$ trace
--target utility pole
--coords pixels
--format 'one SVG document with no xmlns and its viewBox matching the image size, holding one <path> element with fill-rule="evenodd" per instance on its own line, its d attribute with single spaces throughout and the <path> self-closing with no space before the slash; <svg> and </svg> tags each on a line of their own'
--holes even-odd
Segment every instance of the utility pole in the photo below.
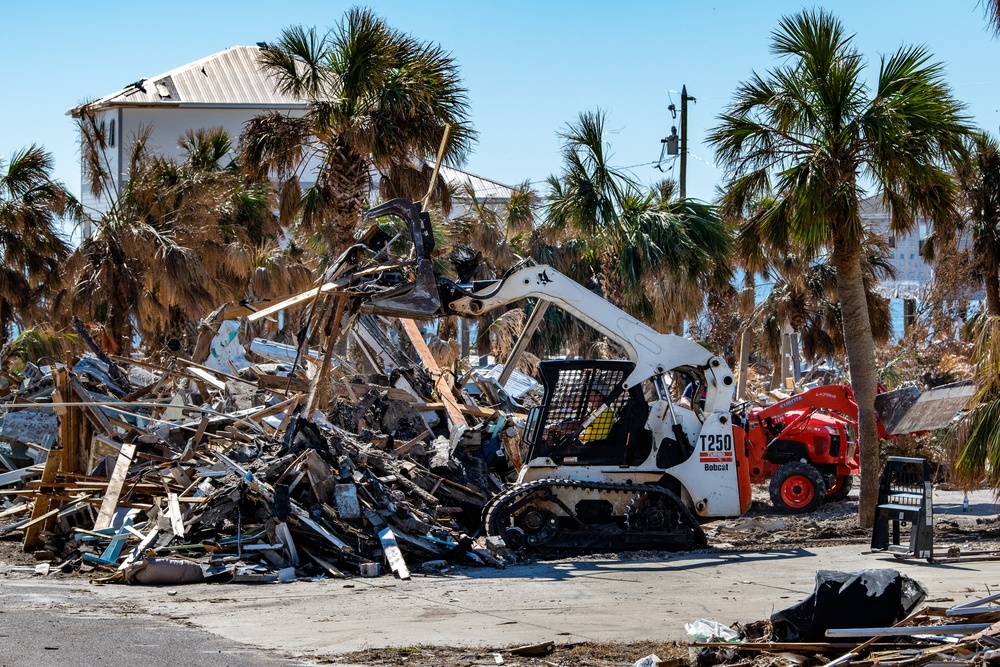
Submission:
<svg viewBox="0 0 1000 667">
<path fill-rule="evenodd" d="M 679 195 L 682 200 L 686 198 L 686 184 L 688 144 L 687 143 L 688 111 L 688 101 L 696 102 L 696 98 L 688 96 L 686 89 L 686 85 L 683 85 L 681 95 L 681 125 L 680 148 L 680 165 L 679 188 Z"/>
</svg>

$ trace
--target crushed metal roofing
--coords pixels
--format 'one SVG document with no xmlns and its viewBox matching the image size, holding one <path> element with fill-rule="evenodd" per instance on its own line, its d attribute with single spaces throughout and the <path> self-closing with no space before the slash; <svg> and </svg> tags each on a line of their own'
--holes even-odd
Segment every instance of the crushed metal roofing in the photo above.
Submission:
<svg viewBox="0 0 1000 667">
<path fill-rule="evenodd" d="M 142 79 L 116 92 L 89 103 L 97 107 L 131 106 L 179 106 L 194 105 L 305 108 L 306 104 L 302 99 L 279 91 L 273 76 L 264 71 L 257 61 L 261 46 L 235 46 L 154 77 Z M 69 115 L 79 115 L 81 106 L 67 111 Z"/>
<path fill-rule="evenodd" d="M 885 217 L 889 217 L 889 212 L 885 205 L 882 197 L 877 195 L 874 195 L 864 198 L 859 201 L 859 215 L 864 218 Z"/>
<path fill-rule="evenodd" d="M 447 183 L 455 189 L 455 195 L 457 199 L 467 198 L 467 190 L 471 189 L 477 199 L 484 202 L 497 201 L 507 201 L 511 199 L 514 188 L 510 186 L 451 167 L 442 165 L 440 169 L 440 175 Z M 428 163 L 432 168 L 434 163 L 430 160 Z"/>
</svg>

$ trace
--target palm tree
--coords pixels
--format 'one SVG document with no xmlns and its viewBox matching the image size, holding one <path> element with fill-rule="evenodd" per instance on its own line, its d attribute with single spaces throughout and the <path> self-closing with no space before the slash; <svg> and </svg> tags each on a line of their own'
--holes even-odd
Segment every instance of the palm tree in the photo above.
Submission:
<svg viewBox="0 0 1000 667">
<path fill-rule="evenodd" d="M 421 160 L 436 153 L 448 123 L 452 126 L 444 161 L 453 164 L 462 162 L 475 136 L 468 119 L 467 97 L 454 59 L 439 46 L 420 41 L 393 28 L 367 8 L 352 8 L 339 25 L 326 35 L 298 26 L 285 29 L 277 43 L 261 51 L 261 63 L 275 76 L 279 87 L 310 102 L 305 117 L 295 118 L 277 113 L 256 117 L 247 123 L 241 151 L 245 167 L 254 179 L 273 177 L 280 183 L 282 222 L 287 223 L 299 212 L 305 229 L 320 233 L 334 255 L 350 244 L 363 207 L 367 205 L 373 169 L 379 173 L 382 192 L 417 199 L 428 189 L 429 174 Z M 315 183 L 302 190 L 301 181 L 315 177 Z M 438 195 L 447 192 L 439 178 Z M 316 174 L 306 172 L 318 163 Z"/>
<path fill-rule="evenodd" d="M 52 181 L 50 174 L 53 166 L 52 155 L 33 145 L 12 155 L 6 165 L 0 159 L 0 348 L 8 342 L 14 325 L 22 327 L 29 325 L 37 311 L 41 298 L 57 277 L 57 269 L 68 253 L 68 246 L 58 231 L 58 218 L 74 205 L 74 201 L 62 184 Z"/>
<path fill-rule="evenodd" d="M 159 349 L 166 337 L 182 337 L 191 323 L 206 314 L 231 294 L 224 275 L 237 264 L 230 256 L 238 248 L 247 207 L 254 208 L 238 196 L 239 174 L 222 167 L 222 159 L 232 142 L 220 131 L 191 132 L 179 141 L 189 152 L 183 165 L 153 155 L 148 148 L 149 127 L 140 130 L 128 152 L 128 177 L 122 185 L 108 167 L 106 134 L 93 113 L 85 110 L 79 120 L 85 171 L 92 194 L 106 202 L 107 210 L 90 217 L 94 232 L 80 244 L 63 268 L 68 284 L 57 304 L 64 315 L 77 314 L 103 326 L 117 350 L 128 351 L 137 333 L 151 350 Z M 240 296 L 249 279 L 245 270 Z"/>
<path fill-rule="evenodd" d="M 974 344 L 971 360 L 974 364 L 977 392 L 971 404 L 971 409 L 962 414 L 958 422 L 948 433 L 953 455 L 955 480 L 966 488 L 974 488 L 986 479 L 994 489 L 1000 489 L 1000 376 L 996 371 L 1000 362 L 1000 317 L 983 314 L 972 320 L 970 328 Z"/>
<path fill-rule="evenodd" d="M 813 360 L 843 356 L 845 349 L 841 309 L 837 289 L 836 272 L 826 256 L 814 258 L 801 254 L 789 254 L 776 251 L 768 253 L 767 266 L 759 273 L 765 278 L 775 280 L 770 292 L 754 309 L 747 324 L 758 330 L 764 343 L 764 355 L 774 363 L 778 363 L 783 325 L 787 323 L 801 335 L 803 357 Z M 864 282 L 869 314 L 874 341 L 879 345 L 886 345 L 893 332 L 888 300 L 880 296 L 875 290 L 881 280 L 895 277 L 895 269 L 889 260 L 888 245 L 881 237 L 870 235 L 865 240 L 862 258 Z M 747 230 L 753 227 L 749 225 L 738 235 L 739 247 L 744 247 L 751 242 Z"/>
<path fill-rule="evenodd" d="M 989 28 L 993 31 L 994 35 L 1000 35 L 1000 0 L 981 0 L 985 18 L 988 24 Z"/>
<path fill-rule="evenodd" d="M 965 215 L 958 219 L 961 226 L 968 225 L 972 239 L 972 247 L 985 288 L 986 298 L 985 304 L 987 314 L 995 316 L 1000 315 L 1000 146 L 995 138 L 983 132 L 971 135 L 967 141 L 968 152 L 956 164 L 955 175 L 961 195 Z"/>
<path fill-rule="evenodd" d="M 772 37 L 772 52 L 785 62 L 763 76 L 756 74 L 738 87 L 731 105 L 709 137 L 729 178 L 724 199 L 724 209 L 738 215 L 749 204 L 772 192 L 776 201 L 759 220 L 758 237 L 778 247 L 794 242 L 811 253 L 826 247 L 836 274 L 846 349 L 859 412 L 859 442 L 862 457 L 861 526 L 872 526 L 881 464 L 874 409 L 876 386 L 874 345 L 862 270 L 862 244 L 865 232 L 859 215 L 860 179 L 872 182 L 891 212 L 891 228 L 895 233 L 912 229 L 918 211 L 935 221 L 951 220 L 956 188 L 943 165 L 962 152 L 962 139 L 969 130 L 960 105 L 943 79 L 943 66 L 931 62 L 929 53 L 921 47 L 904 46 L 882 60 L 873 90 L 862 79 L 866 62 L 837 18 L 823 10 L 808 10 L 782 19 Z"/>
<path fill-rule="evenodd" d="M 556 229 L 567 230 L 585 244 L 590 266 L 599 270 L 601 286 L 607 298 L 622 305 L 632 314 L 663 330 L 677 331 L 683 328 L 684 320 L 697 314 L 702 308 L 705 289 L 711 285 L 725 284 L 732 275 L 728 260 L 731 243 L 730 230 L 720 219 L 714 207 L 689 199 L 670 201 L 663 198 L 664 189 L 658 186 L 645 191 L 626 173 L 610 164 L 610 148 L 604 141 L 605 112 L 585 112 L 563 132 L 563 171 L 557 176 L 550 177 L 547 207 L 548 223 Z"/>
</svg>

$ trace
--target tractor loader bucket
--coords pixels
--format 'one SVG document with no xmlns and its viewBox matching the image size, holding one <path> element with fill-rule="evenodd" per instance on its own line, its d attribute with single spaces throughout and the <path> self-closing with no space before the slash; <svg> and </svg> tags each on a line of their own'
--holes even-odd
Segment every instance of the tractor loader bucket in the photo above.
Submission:
<svg viewBox="0 0 1000 667">
<path fill-rule="evenodd" d="M 413 245 L 417 262 L 414 282 L 402 293 L 393 291 L 394 295 L 371 300 L 362 307 L 364 312 L 388 316 L 419 319 L 433 317 L 439 314 L 441 302 L 431 261 L 432 253 L 434 249 L 434 239 L 429 215 L 421 209 L 420 204 L 406 199 L 397 198 L 369 210 L 364 216 L 364 220 L 371 220 L 387 215 L 393 215 L 403 220 L 407 225 Z"/>
<path fill-rule="evenodd" d="M 877 395 L 875 401 L 875 411 L 889 435 L 907 434 L 935 430 L 947 426 L 966 405 L 976 392 L 975 386 L 970 380 L 934 388 L 922 393 L 915 387 L 909 387 Z"/>
</svg>

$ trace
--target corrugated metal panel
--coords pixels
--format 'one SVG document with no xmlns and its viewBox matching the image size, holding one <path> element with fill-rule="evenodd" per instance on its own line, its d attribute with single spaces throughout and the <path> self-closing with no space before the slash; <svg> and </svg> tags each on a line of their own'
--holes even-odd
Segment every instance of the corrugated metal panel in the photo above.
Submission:
<svg viewBox="0 0 1000 667">
<path fill-rule="evenodd" d="M 477 199 L 482 200 L 510 200 L 514 188 L 458 169 L 442 165 L 440 173 L 446 182 L 456 188 L 459 200 L 463 197 L 466 186 L 471 187 Z M 428 163 L 433 167 L 433 162 Z"/>
<path fill-rule="evenodd" d="M 157 76 L 142 80 L 123 89 L 99 99 L 94 104 L 100 106 L 131 105 L 246 105 L 268 107 L 292 105 L 304 107 L 305 103 L 300 98 L 278 92 L 273 78 L 258 65 L 257 60 L 261 48 L 256 46 L 236 46 Z"/>
</svg>

